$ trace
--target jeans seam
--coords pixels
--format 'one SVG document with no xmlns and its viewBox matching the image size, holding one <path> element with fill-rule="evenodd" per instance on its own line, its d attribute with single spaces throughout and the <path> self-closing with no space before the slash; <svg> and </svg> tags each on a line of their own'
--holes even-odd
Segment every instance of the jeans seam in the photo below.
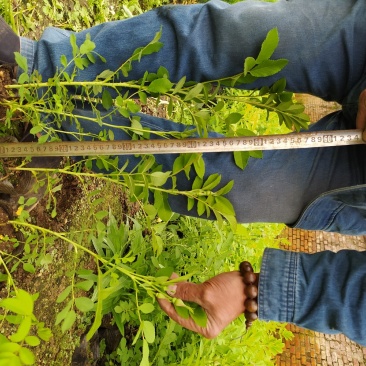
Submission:
<svg viewBox="0 0 366 366">
<path fill-rule="evenodd" d="M 324 226 L 324 230 L 326 230 L 330 228 L 334 222 L 334 221 L 336 217 L 342 210 L 346 205 L 343 203 L 341 203 L 338 207 L 337 209 L 332 211 L 332 215 L 330 217 L 328 221 L 328 224 Z"/>
<path fill-rule="evenodd" d="M 292 297 L 292 303 L 288 308 L 287 320 L 288 319 L 292 322 L 294 318 L 295 307 L 296 303 L 296 292 L 297 294 L 296 288 L 298 273 L 297 268 L 298 270 L 298 256 L 292 254 L 291 252 L 291 257 L 289 269 L 289 279 L 291 273 L 290 269 L 292 261 L 294 262 L 293 264 L 294 270 L 293 272 L 294 274 L 292 286 L 292 292 L 293 290 Z M 290 282 L 289 280 L 289 285 L 291 285 Z M 291 293 L 291 289 L 289 289 L 290 291 Z"/>
<path fill-rule="evenodd" d="M 20 52 L 22 56 L 24 56 L 27 60 L 28 68 L 27 72 L 29 75 L 33 72 L 35 60 L 35 41 L 33 41 L 23 37 L 20 37 Z M 21 70 L 18 66 L 18 77 L 22 72 Z"/>
</svg>

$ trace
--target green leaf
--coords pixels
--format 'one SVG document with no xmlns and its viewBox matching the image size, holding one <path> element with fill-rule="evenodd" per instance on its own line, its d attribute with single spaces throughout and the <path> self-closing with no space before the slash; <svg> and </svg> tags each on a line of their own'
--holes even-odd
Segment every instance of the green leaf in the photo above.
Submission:
<svg viewBox="0 0 366 366">
<path fill-rule="evenodd" d="M 271 88 L 271 92 L 274 93 L 280 93 L 284 92 L 284 91 L 286 87 L 286 79 L 284 78 L 282 78 L 275 82 Z"/>
<path fill-rule="evenodd" d="M 19 343 L 19 342 L 23 341 L 30 331 L 32 321 L 30 316 L 26 316 L 22 321 L 19 326 L 16 332 L 10 336 L 10 340 L 13 342 Z"/>
<path fill-rule="evenodd" d="M 60 59 L 60 63 L 65 67 L 66 67 L 68 62 L 66 57 L 65 55 L 61 55 Z"/>
<path fill-rule="evenodd" d="M 147 94 L 145 92 L 139 91 L 138 93 L 140 100 L 142 104 L 147 104 Z"/>
<path fill-rule="evenodd" d="M 222 110 L 225 106 L 225 102 L 221 101 L 219 101 L 216 105 L 214 109 L 217 113 L 219 111 Z"/>
<path fill-rule="evenodd" d="M 29 75 L 27 73 L 23 73 L 19 76 L 18 81 L 18 83 L 21 84 L 28 83 L 29 81 Z"/>
<path fill-rule="evenodd" d="M 225 121 L 228 125 L 230 124 L 234 124 L 240 121 L 243 116 L 241 113 L 232 113 L 231 112 L 225 120 Z"/>
<path fill-rule="evenodd" d="M 261 50 L 256 60 L 258 64 L 259 63 L 263 63 L 262 62 L 267 60 L 271 57 L 278 45 L 279 41 L 278 29 L 274 28 L 268 32 L 266 38 L 263 42 L 261 46 Z"/>
<path fill-rule="evenodd" d="M 172 215 L 172 213 L 168 200 L 168 196 L 165 192 L 155 191 L 154 194 L 154 207 L 157 209 L 158 215 L 163 221 L 169 221 Z"/>
<path fill-rule="evenodd" d="M 143 349 L 142 358 L 139 366 L 150 366 L 149 359 L 149 348 L 148 343 L 144 338 L 143 341 Z"/>
<path fill-rule="evenodd" d="M 154 311 L 155 308 L 153 304 L 151 303 L 143 303 L 143 304 L 139 306 L 139 309 L 142 313 L 147 314 L 148 314 Z"/>
<path fill-rule="evenodd" d="M 195 201 L 194 199 L 189 197 L 187 200 L 187 210 L 190 211 L 194 206 Z"/>
<path fill-rule="evenodd" d="M 167 69 L 165 67 L 161 66 L 160 66 L 157 72 L 157 76 L 160 78 L 165 78 L 169 79 L 169 73 Z"/>
<path fill-rule="evenodd" d="M 284 102 L 283 102 L 278 105 L 277 106 L 276 108 L 280 111 L 286 111 L 293 105 L 292 100 Z"/>
<path fill-rule="evenodd" d="M 184 85 L 186 81 L 186 77 L 185 76 L 181 78 L 176 85 L 172 93 L 173 94 L 175 94 L 181 90 Z"/>
<path fill-rule="evenodd" d="M 76 56 L 79 52 L 79 48 L 76 43 L 76 35 L 73 33 L 71 33 L 69 38 L 71 46 L 72 46 L 72 49 L 73 57 L 77 57 Z"/>
<path fill-rule="evenodd" d="M 102 104 L 105 109 L 108 110 L 113 106 L 113 100 L 109 92 L 105 89 L 103 90 L 102 99 Z"/>
<path fill-rule="evenodd" d="M 162 238 L 154 233 L 153 232 L 152 239 L 152 245 L 155 255 L 158 256 L 160 255 L 163 249 L 164 244 Z"/>
<path fill-rule="evenodd" d="M 49 136 L 50 135 L 46 134 L 38 138 L 38 143 L 41 144 L 47 142 L 47 141 L 49 137 Z"/>
<path fill-rule="evenodd" d="M 95 57 L 92 53 L 88 52 L 86 55 L 86 56 L 91 63 L 94 64 L 95 64 Z"/>
<path fill-rule="evenodd" d="M 165 268 L 160 268 L 155 274 L 155 278 L 160 277 L 167 277 L 169 278 L 172 274 L 174 272 L 174 268 L 172 267 L 163 267 Z"/>
<path fill-rule="evenodd" d="M 32 273 L 32 274 L 35 273 L 35 266 L 34 268 L 33 264 L 29 263 L 23 263 L 23 270 L 27 272 Z"/>
<path fill-rule="evenodd" d="M 171 173 L 172 172 L 168 171 L 166 172 L 154 172 L 150 174 L 151 184 L 157 187 L 163 186 L 165 184 Z"/>
<path fill-rule="evenodd" d="M 85 280 L 87 281 L 83 281 L 76 284 L 75 287 L 79 288 L 85 291 L 89 291 L 92 287 L 94 285 L 94 281 L 92 280 Z"/>
<path fill-rule="evenodd" d="M 174 300 L 173 304 L 176 311 L 179 316 L 185 319 L 188 319 L 190 315 L 189 309 L 183 301 L 179 299 L 174 299 Z"/>
<path fill-rule="evenodd" d="M 70 310 L 73 303 L 73 302 L 71 299 L 61 312 L 57 314 L 55 322 L 55 325 L 57 325 L 63 320 L 64 320 L 69 311 Z"/>
<path fill-rule="evenodd" d="M 39 338 L 40 338 L 44 341 L 49 341 L 52 336 L 52 331 L 48 328 L 42 327 L 37 330 L 37 334 Z"/>
<path fill-rule="evenodd" d="M 95 218 L 98 220 L 101 220 L 107 216 L 108 216 L 109 212 L 104 210 L 100 211 L 99 211 L 95 214 Z"/>
<path fill-rule="evenodd" d="M 249 160 L 249 157 L 250 155 L 248 151 L 235 151 L 234 153 L 233 151 L 235 163 L 239 168 L 244 169 L 246 166 Z"/>
<path fill-rule="evenodd" d="M 234 180 L 229 181 L 224 187 L 223 187 L 216 192 L 217 195 L 224 195 L 231 191 L 232 188 L 234 184 Z"/>
<path fill-rule="evenodd" d="M 206 209 L 206 205 L 205 204 L 202 200 L 198 200 L 197 203 L 197 212 L 198 216 L 204 215 L 202 214 L 204 213 Z"/>
<path fill-rule="evenodd" d="M 250 73 L 252 76 L 259 77 L 266 77 L 271 76 L 279 72 L 280 71 L 287 65 L 288 61 L 284 59 L 280 59 L 276 60 L 267 60 L 263 62 L 251 70 Z"/>
<path fill-rule="evenodd" d="M 135 133 L 139 135 L 143 135 L 143 128 L 139 120 L 135 118 L 134 117 L 131 121 L 131 128 L 135 129 L 134 130 L 134 134 Z"/>
<path fill-rule="evenodd" d="M 256 65 L 256 60 L 252 57 L 248 57 L 245 59 L 244 66 L 244 76 L 246 76 L 249 71 Z"/>
<path fill-rule="evenodd" d="M 215 198 L 215 202 L 213 206 L 213 208 L 221 213 L 221 214 L 226 215 L 235 215 L 235 211 L 231 203 L 227 198 L 220 196 L 216 196 Z"/>
<path fill-rule="evenodd" d="M 198 159 L 193 162 L 194 167 L 197 175 L 198 177 L 203 179 L 205 172 L 205 163 L 201 153 L 198 155 Z"/>
<path fill-rule="evenodd" d="M 80 297 L 75 299 L 75 304 L 78 309 L 83 312 L 87 312 L 92 310 L 94 307 L 94 302 L 90 299 L 86 297 Z"/>
<path fill-rule="evenodd" d="M 150 219 L 154 219 L 155 218 L 157 214 L 157 210 L 156 209 L 153 205 L 149 204 L 144 204 L 143 208 L 145 212 Z"/>
<path fill-rule="evenodd" d="M 105 70 L 97 76 L 97 79 L 105 79 L 110 78 L 113 74 L 114 76 L 114 72 L 108 69 L 106 70 Z"/>
<path fill-rule="evenodd" d="M 30 133 L 34 135 L 36 135 L 36 134 L 41 132 L 43 129 L 42 125 L 39 125 L 35 126 L 30 129 Z"/>
<path fill-rule="evenodd" d="M 21 69 L 27 73 L 28 71 L 27 58 L 19 53 L 20 52 L 15 52 L 15 60 L 18 65 Z"/>
<path fill-rule="evenodd" d="M 20 359 L 24 365 L 34 365 L 35 361 L 35 356 L 33 352 L 27 348 L 23 347 L 22 347 L 19 352 L 19 355 Z"/>
<path fill-rule="evenodd" d="M 78 57 L 74 59 L 75 65 L 78 69 L 82 70 L 89 65 L 89 61 L 87 59 L 79 57 Z"/>
<path fill-rule="evenodd" d="M 147 46 L 138 48 L 134 51 L 130 61 L 136 60 L 140 61 L 142 57 L 142 56 L 149 55 L 151 54 L 159 51 L 163 45 L 161 42 L 157 42 L 161 35 L 161 32 L 157 32 L 159 33 L 156 33 L 155 37 Z"/>
<path fill-rule="evenodd" d="M 95 43 L 90 40 L 90 36 L 87 35 L 87 37 L 83 44 L 80 47 L 80 53 L 82 54 L 86 54 L 92 52 L 95 48 L 96 47 Z"/>
<path fill-rule="evenodd" d="M 101 272 L 98 267 L 98 273 L 97 288 L 98 292 L 97 293 L 98 297 L 97 302 L 97 308 L 96 306 L 94 321 L 86 336 L 86 340 L 90 340 L 100 326 L 102 322 L 103 299 L 103 287 L 102 289 L 103 276 Z"/>
<path fill-rule="evenodd" d="M 292 101 L 293 97 L 293 93 L 291 92 L 282 92 L 279 96 L 280 101 L 283 102 L 287 102 Z"/>
<path fill-rule="evenodd" d="M 13 312 L 20 315 L 28 315 L 28 316 L 32 315 L 33 311 L 33 300 L 30 294 L 22 289 L 18 289 L 16 298 L 7 298 L 3 300 L 0 301 L 0 307 L 4 307 L 3 308 Z"/>
<path fill-rule="evenodd" d="M 151 82 L 151 83 L 147 88 L 148 91 L 152 93 L 158 93 L 163 94 L 167 92 L 172 88 L 173 84 L 166 78 L 160 78 Z"/>
<path fill-rule="evenodd" d="M 292 104 L 286 111 L 292 114 L 299 114 L 303 113 L 305 108 L 304 105 L 300 104 Z"/>
<path fill-rule="evenodd" d="M 26 291 L 18 288 L 17 297 L 22 304 L 25 311 L 25 315 L 32 315 L 33 313 L 34 304 L 34 300 L 32 295 Z"/>
<path fill-rule="evenodd" d="M 128 110 L 129 111 L 132 113 L 136 113 L 140 111 L 141 108 L 139 104 L 132 100 L 126 100 L 126 102 L 125 103 Z"/>
<path fill-rule="evenodd" d="M 192 314 L 191 312 L 191 316 L 195 323 L 199 326 L 204 328 L 207 324 L 207 315 L 203 308 L 201 306 L 197 305 L 195 307 L 194 305 L 192 306 L 194 310 Z"/>
<path fill-rule="evenodd" d="M 190 90 L 184 98 L 184 101 L 188 101 L 193 99 L 197 97 L 201 92 L 204 86 L 202 83 L 198 83 Z"/>
<path fill-rule="evenodd" d="M 220 175 L 216 173 L 211 175 L 210 175 L 204 183 L 202 187 L 203 190 L 209 191 L 211 190 L 219 184 L 221 180 L 221 175 Z"/>
<path fill-rule="evenodd" d="M 25 342 L 30 346 L 34 347 L 39 345 L 40 343 L 40 339 L 36 336 L 28 336 L 26 337 L 25 338 Z"/>
<path fill-rule="evenodd" d="M 144 337 L 148 343 L 153 343 L 155 339 L 155 328 L 153 324 L 149 321 L 143 321 L 142 324 L 143 325 L 142 329 L 144 336 Z"/>
<path fill-rule="evenodd" d="M 172 169 L 173 174 L 176 174 L 184 168 L 184 157 L 181 153 L 174 161 L 173 166 L 173 171 Z"/>
<path fill-rule="evenodd" d="M 72 287 L 71 285 L 70 285 L 66 287 L 59 295 L 56 300 L 56 303 L 60 303 L 64 301 L 67 298 L 71 291 Z"/>
<path fill-rule="evenodd" d="M 61 329 L 63 333 L 70 329 L 72 327 L 76 320 L 76 314 L 74 310 L 72 310 L 68 312 L 62 324 Z"/>
<path fill-rule="evenodd" d="M 254 151 L 249 151 L 250 158 L 251 157 L 260 159 L 263 158 L 263 151 L 259 150 L 252 150 Z"/>
<path fill-rule="evenodd" d="M 203 179 L 197 176 L 194 181 L 192 185 L 192 190 L 200 189 L 201 188 L 203 183 Z"/>
<path fill-rule="evenodd" d="M 0 346 L 0 355 L 5 352 L 9 352 L 14 353 L 18 352 L 21 347 L 18 343 L 14 343 L 7 340 L 7 342 L 5 343 L 1 343 Z"/>
</svg>

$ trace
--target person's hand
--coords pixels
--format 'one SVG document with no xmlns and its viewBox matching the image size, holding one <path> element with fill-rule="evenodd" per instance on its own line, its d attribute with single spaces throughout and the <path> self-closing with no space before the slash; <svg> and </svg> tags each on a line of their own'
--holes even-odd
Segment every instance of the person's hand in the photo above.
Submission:
<svg viewBox="0 0 366 366">
<path fill-rule="evenodd" d="M 158 299 L 159 304 L 163 311 L 171 318 L 179 324 L 188 329 L 196 332 L 207 338 L 214 338 L 230 323 L 239 316 L 244 313 L 245 309 L 244 303 L 246 299 L 245 293 L 245 285 L 239 271 L 221 273 L 201 284 L 197 284 L 185 282 L 177 283 L 168 290 L 169 295 L 182 300 L 194 302 L 201 306 L 205 311 L 207 315 L 207 325 L 203 328 L 197 325 L 192 318 L 184 319 L 178 315 L 172 303 L 165 299 Z M 179 277 L 175 275 L 173 278 Z"/>
<path fill-rule="evenodd" d="M 366 132 L 365 134 L 366 128 L 366 89 L 361 92 L 361 93 L 359 97 L 358 106 L 358 111 L 356 119 L 356 128 L 364 131 L 363 136 L 363 140 L 366 141 Z"/>
</svg>

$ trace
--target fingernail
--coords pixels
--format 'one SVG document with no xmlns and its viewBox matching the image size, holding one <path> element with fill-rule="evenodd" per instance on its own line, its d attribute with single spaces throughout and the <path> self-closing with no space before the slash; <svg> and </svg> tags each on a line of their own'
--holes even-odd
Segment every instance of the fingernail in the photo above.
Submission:
<svg viewBox="0 0 366 366">
<path fill-rule="evenodd" d="M 167 289 L 167 293 L 171 296 L 175 295 L 177 287 L 177 285 L 169 285 Z"/>
</svg>

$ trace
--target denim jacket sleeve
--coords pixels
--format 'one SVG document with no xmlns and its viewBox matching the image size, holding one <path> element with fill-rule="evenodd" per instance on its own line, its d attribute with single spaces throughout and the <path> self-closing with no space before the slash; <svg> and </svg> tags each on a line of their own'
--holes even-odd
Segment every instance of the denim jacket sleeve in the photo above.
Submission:
<svg viewBox="0 0 366 366">
<path fill-rule="evenodd" d="M 366 235 L 366 184 L 340 189 L 325 193 L 312 202 L 304 211 L 293 227 L 308 230 L 317 230 L 342 233 L 348 235 Z"/>
<path fill-rule="evenodd" d="M 326 251 L 314 254 L 308 254 L 272 249 L 266 249 L 264 255 L 261 268 L 258 303 L 259 307 L 259 319 L 293 323 L 301 327 L 328 334 L 342 333 L 359 344 L 366 346 L 366 252 L 361 252 L 349 250 L 343 250 L 337 253 Z"/>
</svg>

